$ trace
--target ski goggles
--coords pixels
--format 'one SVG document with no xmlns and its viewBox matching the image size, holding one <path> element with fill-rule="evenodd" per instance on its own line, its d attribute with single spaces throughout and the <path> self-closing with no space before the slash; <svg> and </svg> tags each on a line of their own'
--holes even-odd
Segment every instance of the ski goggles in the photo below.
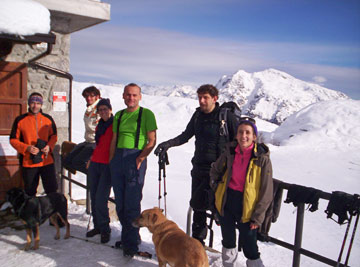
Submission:
<svg viewBox="0 0 360 267">
<path fill-rule="evenodd" d="M 254 124 L 256 124 L 256 123 L 255 119 L 254 119 L 250 117 L 240 117 L 239 122 L 240 123 L 244 121 L 248 121 Z"/>
</svg>

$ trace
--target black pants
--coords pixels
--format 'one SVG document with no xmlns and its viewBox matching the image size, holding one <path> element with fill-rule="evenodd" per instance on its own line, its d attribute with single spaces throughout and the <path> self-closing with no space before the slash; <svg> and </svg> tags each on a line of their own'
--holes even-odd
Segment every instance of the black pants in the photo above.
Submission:
<svg viewBox="0 0 360 267">
<path fill-rule="evenodd" d="M 25 187 L 25 192 L 30 196 L 35 196 L 37 191 L 37 189 L 39 182 L 39 177 L 41 176 L 42 183 L 46 194 L 48 194 L 56 191 L 58 187 L 56 177 L 55 168 L 54 164 L 50 164 L 42 167 L 27 168 L 29 167 L 22 167 L 22 171 L 23 179 Z"/>
<path fill-rule="evenodd" d="M 206 219 L 207 221 L 206 211 L 209 207 L 208 202 L 207 192 L 210 188 L 209 183 L 209 169 L 200 169 L 194 167 L 191 172 L 192 180 L 192 187 L 190 205 L 193 209 L 194 213 L 193 212 L 192 233 L 192 237 L 196 238 L 202 242 L 206 238 L 207 234 L 207 226 Z"/>
<path fill-rule="evenodd" d="M 90 187 L 91 205 L 91 210 L 93 218 L 94 228 L 99 229 L 101 233 L 110 233 L 111 230 L 109 224 L 110 222 L 108 205 L 108 201 L 111 189 L 111 180 L 109 164 L 98 163 L 91 161 L 87 177 L 89 182 Z"/>
<path fill-rule="evenodd" d="M 85 174 L 87 174 L 87 170 L 86 165 L 87 163 L 90 159 L 94 149 L 95 149 L 95 143 L 83 142 L 75 146 L 75 147 L 68 155 L 65 159 L 64 162 L 64 166 L 68 168 L 74 169 L 84 173 Z"/>
<path fill-rule="evenodd" d="M 227 190 L 227 196 L 226 203 L 224 209 L 224 216 L 220 218 L 220 222 L 223 240 L 222 241 L 222 245 L 226 248 L 236 248 L 236 227 L 239 231 L 239 240 L 246 258 L 251 260 L 255 260 L 259 258 L 260 254 L 258 250 L 257 241 L 257 229 L 253 230 L 250 230 L 250 222 L 246 223 L 241 223 L 242 212 L 243 206 L 243 193 L 239 191 L 233 190 L 229 188 Z"/>
</svg>

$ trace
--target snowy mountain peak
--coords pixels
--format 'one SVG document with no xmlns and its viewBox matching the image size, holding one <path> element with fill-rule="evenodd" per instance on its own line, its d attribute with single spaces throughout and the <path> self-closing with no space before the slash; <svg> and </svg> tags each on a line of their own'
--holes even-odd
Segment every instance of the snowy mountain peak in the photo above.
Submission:
<svg viewBox="0 0 360 267">
<path fill-rule="evenodd" d="M 326 88 L 316 84 L 303 81 L 296 78 L 284 72 L 274 69 L 267 69 L 260 72 L 248 73 L 242 70 L 240 70 L 231 75 L 225 75 L 220 79 L 216 85 L 219 90 L 221 101 L 234 101 L 238 103 L 242 110 L 243 114 L 257 117 L 280 125 L 286 118 L 292 114 L 313 103 L 329 100 L 340 99 L 349 99 L 346 95 L 340 92 Z"/>
</svg>

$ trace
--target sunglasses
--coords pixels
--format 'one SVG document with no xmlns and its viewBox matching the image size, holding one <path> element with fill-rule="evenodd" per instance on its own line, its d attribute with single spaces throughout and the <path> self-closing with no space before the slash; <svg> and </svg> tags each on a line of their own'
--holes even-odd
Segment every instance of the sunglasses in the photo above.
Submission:
<svg viewBox="0 0 360 267">
<path fill-rule="evenodd" d="M 248 121 L 254 124 L 256 124 L 256 123 L 255 119 L 248 117 L 242 117 L 239 119 L 239 123 L 246 121 Z"/>
</svg>

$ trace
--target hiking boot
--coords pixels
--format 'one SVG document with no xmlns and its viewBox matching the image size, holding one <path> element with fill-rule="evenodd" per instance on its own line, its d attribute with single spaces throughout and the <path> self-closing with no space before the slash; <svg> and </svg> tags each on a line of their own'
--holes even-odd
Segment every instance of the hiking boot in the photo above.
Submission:
<svg viewBox="0 0 360 267">
<path fill-rule="evenodd" d="M 115 248 L 119 249 L 123 249 L 122 241 L 116 241 L 115 244 Z M 140 245 L 142 241 L 140 237 L 137 239 L 137 244 Z"/>
<path fill-rule="evenodd" d="M 135 251 L 125 248 L 123 250 L 123 255 L 124 257 L 128 257 L 133 258 L 136 253 Z"/>
<path fill-rule="evenodd" d="M 115 244 L 115 248 L 118 249 L 123 249 L 122 242 L 120 241 L 116 241 Z"/>
<path fill-rule="evenodd" d="M 224 267 L 235 267 L 238 255 L 238 251 L 236 247 L 234 248 L 228 248 L 222 247 L 222 262 Z"/>
<path fill-rule="evenodd" d="M 247 259 L 246 264 L 247 267 L 264 267 L 264 265 L 261 259 L 262 258 L 257 258 L 259 259 L 253 260 Z"/>
<path fill-rule="evenodd" d="M 106 232 L 105 233 L 101 233 L 101 243 L 108 243 L 110 239 L 110 233 Z"/>
<path fill-rule="evenodd" d="M 86 237 L 92 237 L 96 235 L 100 234 L 100 230 L 96 228 L 95 228 L 91 230 L 86 233 Z"/>
</svg>

